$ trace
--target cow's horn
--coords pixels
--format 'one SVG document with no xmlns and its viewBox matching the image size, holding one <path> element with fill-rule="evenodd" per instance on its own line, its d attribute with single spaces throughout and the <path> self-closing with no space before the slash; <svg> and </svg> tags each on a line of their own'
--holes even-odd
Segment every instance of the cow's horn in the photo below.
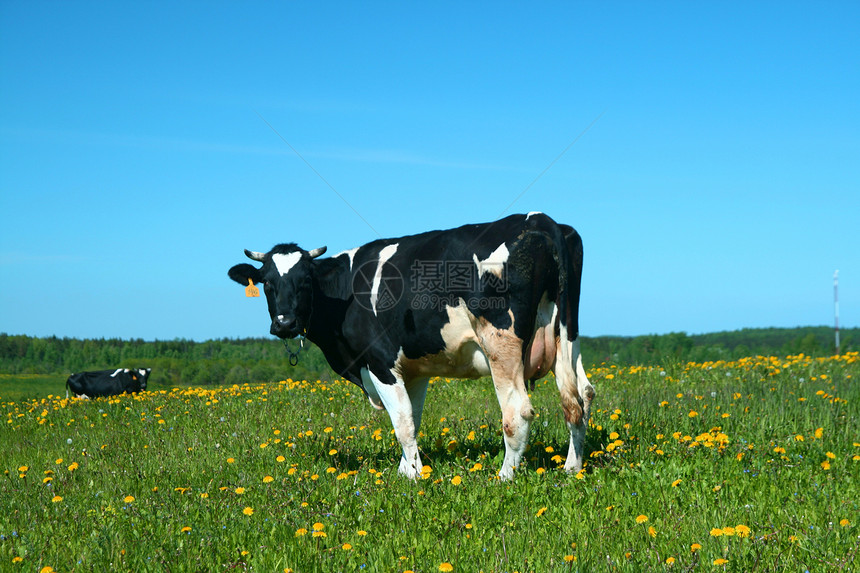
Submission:
<svg viewBox="0 0 860 573">
<path fill-rule="evenodd" d="M 312 258 L 316 258 L 320 256 L 326 252 L 327 248 L 326 246 L 322 246 L 322 247 L 314 249 L 310 251 L 309 252 L 309 256 Z"/>
<path fill-rule="evenodd" d="M 245 249 L 244 251 L 247 257 L 251 259 L 256 261 L 263 262 L 265 255 L 264 253 L 256 252 Z"/>
</svg>

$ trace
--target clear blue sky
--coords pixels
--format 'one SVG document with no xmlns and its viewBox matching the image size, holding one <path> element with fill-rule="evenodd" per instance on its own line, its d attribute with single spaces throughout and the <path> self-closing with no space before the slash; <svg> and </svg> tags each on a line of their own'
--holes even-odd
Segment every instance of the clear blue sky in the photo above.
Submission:
<svg viewBox="0 0 860 573">
<path fill-rule="evenodd" d="M 225 272 L 244 259 L 243 248 L 264 251 L 279 242 L 296 242 L 307 249 L 327 245 L 332 254 L 376 239 L 488 220 L 537 209 L 578 228 L 586 244 L 580 328 L 585 336 L 707 332 L 755 327 L 833 324 L 833 270 L 840 269 L 841 324 L 857 327 L 860 302 L 860 13 L 859 2 L 391 2 L 2 2 L 0 11 L 0 331 L 12 334 L 158 339 L 268 336 L 268 317 L 263 299 L 248 299 Z"/>
</svg>

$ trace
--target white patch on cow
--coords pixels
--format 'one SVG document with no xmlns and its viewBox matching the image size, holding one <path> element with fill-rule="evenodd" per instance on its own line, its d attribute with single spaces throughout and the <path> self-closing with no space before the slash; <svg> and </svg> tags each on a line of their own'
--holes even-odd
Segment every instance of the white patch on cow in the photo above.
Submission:
<svg viewBox="0 0 860 573">
<path fill-rule="evenodd" d="M 396 243 L 385 247 L 380 252 L 379 259 L 372 283 L 370 299 L 371 306 L 375 315 L 377 314 L 376 304 L 378 300 L 383 268 L 386 262 L 394 255 L 399 245 Z"/>
<path fill-rule="evenodd" d="M 527 220 L 532 216 L 536 215 L 540 215 L 543 213 L 539 211 L 532 211 L 527 214 L 526 219 Z"/>
<path fill-rule="evenodd" d="M 285 276 L 301 259 L 303 253 L 297 251 L 285 254 L 280 254 L 280 253 L 272 255 L 272 260 L 280 276 Z"/>
<path fill-rule="evenodd" d="M 123 372 L 123 369 L 116 369 L 112 375 L 111 373 L 111 377 L 115 377 L 121 372 Z"/>
<path fill-rule="evenodd" d="M 461 297 L 458 305 L 445 307 L 448 319 L 439 332 L 445 345 L 444 349 L 437 353 L 412 359 L 406 357 L 401 350 L 395 362 L 393 372 L 395 376 L 406 381 L 408 386 L 410 380 L 425 377 L 441 376 L 472 379 L 490 375 L 489 361 L 480 345 L 474 326 L 476 319 Z"/>
<path fill-rule="evenodd" d="M 477 254 L 473 254 L 473 259 L 477 267 L 479 277 L 486 273 L 491 273 L 501 278 L 504 266 L 507 261 L 509 256 L 509 252 L 505 243 L 503 243 L 498 247 L 484 260 L 479 260 Z"/>
<path fill-rule="evenodd" d="M 352 249 L 340 252 L 331 258 L 336 258 L 345 255 L 349 257 L 349 262 L 350 270 L 352 270 L 353 266 L 354 257 L 356 253 L 359 249 L 358 247 Z"/>
<path fill-rule="evenodd" d="M 391 385 L 383 383 L 376 375 L 367 368 L 361 368 L 361 377 L 366 389 L 372 387 L 389 414 L 396 436 L 402 447 L 402 456 L 398 472 L 412 479 L 420 478 L 423 467 L 417 445 L 416 437 L 420 424 L 421 412 L 428 382 L 424 379 L 413 381 L 408 392 L 403 381 L 398 379 L 396 383 Z"/>
<path fill-rule="evenodd" d="M 447 307 L 448 321 L 443 327 L 440 334 L 446 346 L 445 354 L 449 358 L 448 363 L 452 366 L 451 371 L 439 375 L 477 377 L 490 375 L 489 362 L 479 343 L 474 324 L 475 317 L 468 309 L 466 303 L 462 302 L 456 307 Z"/>
</svg>

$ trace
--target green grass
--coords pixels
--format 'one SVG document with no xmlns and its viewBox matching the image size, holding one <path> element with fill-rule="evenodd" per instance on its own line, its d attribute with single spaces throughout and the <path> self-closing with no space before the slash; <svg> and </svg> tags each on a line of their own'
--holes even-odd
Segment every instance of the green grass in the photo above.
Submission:
<svg viewBox="0 0 860 573">
<path fill-rule="evenodd" d="M 834 359 L 765 359 L 660 368 L 595 368 L 589 373 L 598 393 L 588 435 L 586 472 L 570 476 L 560 470 L 568 440 L 553 380 L 541 380 L 531 397 L 536 410 L 528 456 L 512 483 L 495 479 L 503 454 L 498 407 L 489 381 L 435 381 L 430 387 L 419 446 L 432 473 L 416 483 L 396 475 L 400 453 L 386 414 L 372 409 L 358 389 L 345 382 L 293 382 L 214 389 L 180 389 L 89 401 L 48 398 L 12 402 L 1 392 L 0 474 L 0 570 L 113 571 L 397 571 L 436 572 L 449 563 L 454 571 L 852 570 L 858 558 L 860 449 L 858 357 L 854 354 Z"/>
<path fill-rule="evenodd" d="M 36 399 L 50 395 L 65 396 L 65 384 L 68 376 L 60 374 L 0 374 L 0 400 L 7 401 L 22 401 Z"/>
</svg>

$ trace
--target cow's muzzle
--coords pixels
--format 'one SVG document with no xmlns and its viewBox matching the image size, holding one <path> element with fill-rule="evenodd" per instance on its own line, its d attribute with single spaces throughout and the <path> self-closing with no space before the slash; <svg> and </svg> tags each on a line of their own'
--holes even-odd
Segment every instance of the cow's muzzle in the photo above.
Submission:
<svg viewBox="0 0 860 573">
<path fill-rule="evenodd" d="M 273 320 L 270 329 L 270 333 L 280 338 L 293 338 L 299 334 L 299 329 L 295 317 L 291 317 L 283 315 L 278 315 Z"/>
</svg>

